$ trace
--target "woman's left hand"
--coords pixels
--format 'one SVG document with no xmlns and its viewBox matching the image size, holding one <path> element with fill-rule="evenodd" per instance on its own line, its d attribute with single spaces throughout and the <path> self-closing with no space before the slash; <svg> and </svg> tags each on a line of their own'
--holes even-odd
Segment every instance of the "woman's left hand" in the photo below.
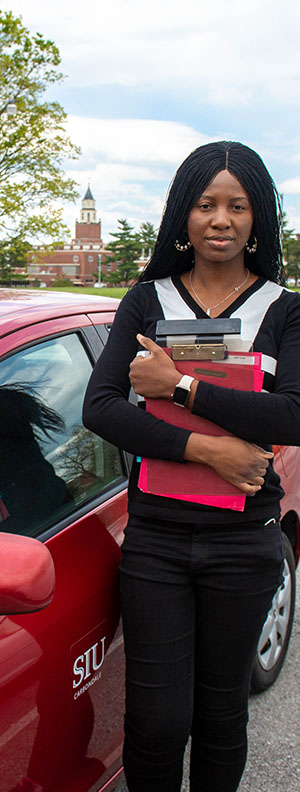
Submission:
<svg viewBox="0 0 300 792">
<path fill-rule="evenodd" d="M 173 362 L 163 349 L 159 346 L 151 339 L 138 334 L 137 340 L 150 354 L 145 357 L 141 355 L 135 357 L 130 366 L 129 379 L 136 393 L 142 396 L 150 398 L 162 398 L 171 399 L 175 388 L 181 378 L 181 374 L 177 371 Z"/>
</svg>

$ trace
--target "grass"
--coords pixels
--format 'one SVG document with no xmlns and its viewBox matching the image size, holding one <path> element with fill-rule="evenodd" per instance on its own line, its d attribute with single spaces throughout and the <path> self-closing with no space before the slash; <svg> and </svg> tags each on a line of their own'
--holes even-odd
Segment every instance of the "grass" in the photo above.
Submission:
<svg viewBox="0 0 300 792">
<path fill-rule="evenodd" d="M 101 296 L 105 297 L 122 298 L 129 289 L 126 287 L 105 287 L 101 288 L 85 287 L 65 287 L 47 287 L 46 291 L 57 291 L 65 293 L 73 292 L 71 293 L 90 294 L 94 296 L 94 297 Z M 40 290 L 38 286 L 36 290 Z"/>
</svg>

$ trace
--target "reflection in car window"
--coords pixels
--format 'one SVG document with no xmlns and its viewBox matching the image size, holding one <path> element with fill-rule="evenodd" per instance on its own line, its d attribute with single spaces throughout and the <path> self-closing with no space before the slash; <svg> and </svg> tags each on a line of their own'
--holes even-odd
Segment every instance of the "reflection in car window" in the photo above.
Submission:
<svg viewBox="0 0 300 792">
<path fill-rule="evenodd" d="M 119 450 L 83 427 L 81 419 L 82 403 L 87 383 L 91 373 L 91 365 L 76 333 L 60 338 L 52 339 L 16 353 L 0 363 L 0 530 L 36 536 L 46 529 L 113 485 L 125 478 Z"/>
</svg>

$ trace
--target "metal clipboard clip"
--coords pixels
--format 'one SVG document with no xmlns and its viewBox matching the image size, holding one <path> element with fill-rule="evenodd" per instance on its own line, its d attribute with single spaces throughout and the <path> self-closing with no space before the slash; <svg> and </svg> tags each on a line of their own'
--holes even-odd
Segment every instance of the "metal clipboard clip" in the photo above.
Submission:
<svg viewBox="0 0 300 792">
<path fill-rule="evenodd" d="M 225 360 L 228 356 L 228 350 L 234 348 L 240 340 L 241 319 L 217 319 L 179 320 L 158 320 L 156 327 L 156 341 L 159 346 L 171 348 L 171 356 L 173 360 L 201 360 L 212 361 Z"/>
<path fill-rule="evenodd" d="M 228 350 L 227 345 L 223 343 L 215 344 L 194 344 L 180 345 L 174 344 L 171 348 L 171 356 L 173 360 L 224 360 L 228 355 Z"/>
</svg>

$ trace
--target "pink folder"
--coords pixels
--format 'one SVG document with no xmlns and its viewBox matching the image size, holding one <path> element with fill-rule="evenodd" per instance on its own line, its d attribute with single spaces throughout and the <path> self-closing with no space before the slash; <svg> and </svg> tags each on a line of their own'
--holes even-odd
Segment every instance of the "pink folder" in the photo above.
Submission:
<svg viewBox="0 0 300 792">
<path fill-rule="evenodd" d="M 223 479 L 211 468 L 204 464 L 188 462 L 184 464 L 160 459 L 142 459 L 138 485 L 143 492 L 218 507 L 244 511 L 245 497 L 238 488 Z M 257 353 L 231 353 L 225 362 L 203 361 L 176 361 L 176 367 L 180 373 L 186 373 L 198 379 L 223 387 L 258 391 L 262 389 L 263 375 L 261 368 L 261 355 Z M 174 425 L 183 427 L 195 432 L 217 436 L 230 436 L 229 432 L 209 421 L 191 413 L 188 409 L 182 408 L 165 399 L 146 399 L 146 409 L 156 417 Z M 169 355 L 171 350 L 165 350 Z"/>
</svg>

